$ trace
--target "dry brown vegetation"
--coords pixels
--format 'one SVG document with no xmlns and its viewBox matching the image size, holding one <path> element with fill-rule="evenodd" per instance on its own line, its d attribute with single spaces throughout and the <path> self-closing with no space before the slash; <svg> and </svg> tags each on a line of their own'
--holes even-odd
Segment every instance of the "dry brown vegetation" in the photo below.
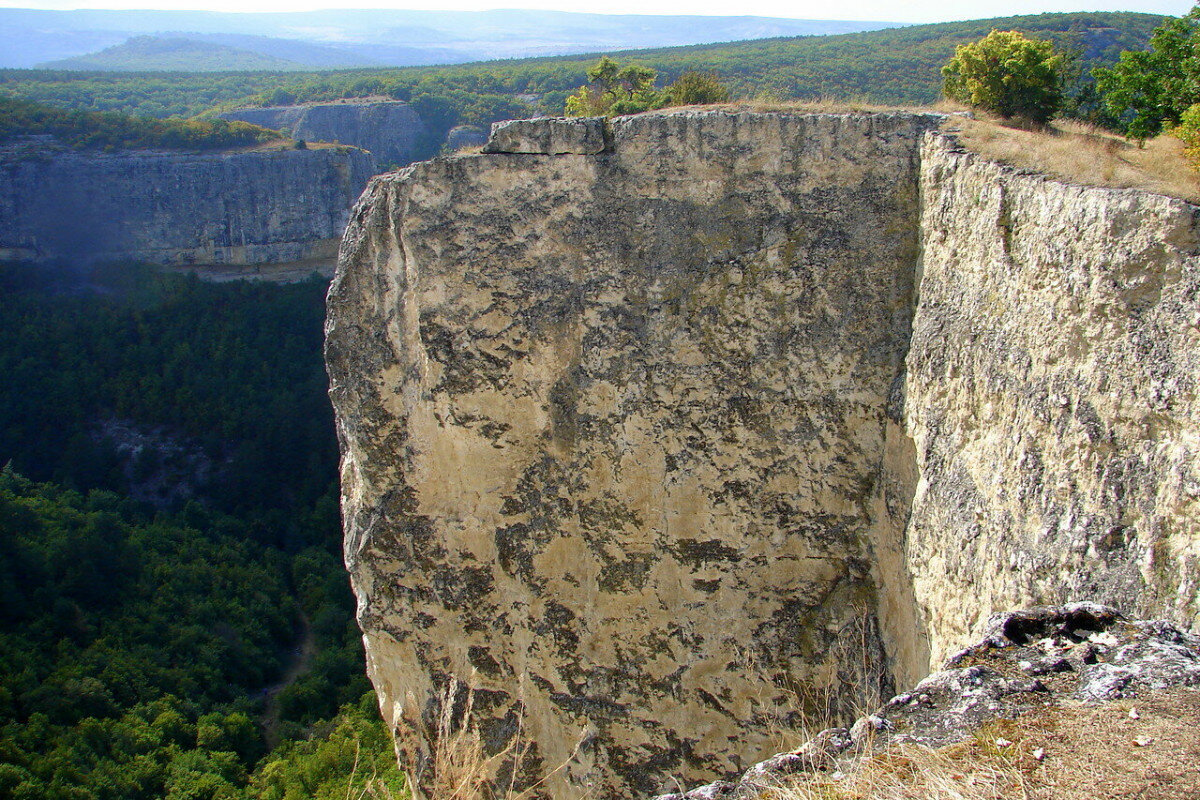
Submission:
<svg viewBox="0 0 1200 800">
<path fill-rule="evenodd" d="M 1200 202 L 1200 175 L 1189 167 L 1183 155 L 1184 144 L 1173 136 L 1163 135 L 1148 141 L 1142 148 L 1116 134 L 1078 122 L 1065 120 L 1054 121 L 1046 130 L 1028 130 L 1001 124 L 995 119 L 977 113 L 975 118 L 952 116 L 943 127 L 944 131 L 954 134 L 964 147 L 989 159 L 1020 168 L 1034 170 L 1073 183 L 1114 188 L 1133 188 L 1180 198 L 1193 202 Z"/>
<path fill-rule="evenodd" d="M 1096 800 L 1195 800 L 1200 797 L 1200 690 L 1178 689 L 1152 697 L 1115 703 L 1048 707 L 1014 720 L 1002 720 L 984 728 L 968 741 L 935 749 L 909 744 L 892 746 L 837 776 L 818 774 L 769 791 L 770 800 Z"/>
<path fill-rule="evenodd" d="M 754 100 L 732 104 L 669 108 L 647 113 L 677 113 L 683 111 L 708 110 L 809 113 L 876 113 L 896 111 L 945 113 L 951 115 L 941 129 L 954 135 L 964 147 L 989 159 L 1015 167 L 1039 172 L 1072 183 L 1113 188 L 1133 188 L 1200 203 L 1200 174 L 1190 168 L 1184 157 L 1184 144 L 1173 136 L 1163 135 L 1139 145 L 1111 132 L 1077 121 L 1059 120 L 1044 129 L 1034 130 L 1018 127 L 980 112 L 967 116 L 962 106 L 948 102 L 929 108 L 878 105 L 850 98 L 824 98 L 812 101 L 781 102 Z"/>
</svg>

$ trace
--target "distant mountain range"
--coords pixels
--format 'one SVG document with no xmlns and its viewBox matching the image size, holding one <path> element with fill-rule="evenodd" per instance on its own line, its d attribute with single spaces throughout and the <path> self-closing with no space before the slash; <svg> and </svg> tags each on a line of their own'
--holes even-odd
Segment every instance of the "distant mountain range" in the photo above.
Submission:
<svg viewBox="0 0 1200 800">
<path fill-rule="evenodd" d="M 527 10 L 463 11 L 351 10 L 274 13 L 230 13 L 193 11 L 97 10 L 52 11 L 0 8 L 0 67 L 19 68 L 40 67 L 81 70 L 287 70 L 461 63 L 480 60 L 566 54 L 735 41 L 773 37 L 856 32 L 894 27 L 899 23 L 792 19 L 757 17 L 613 15 Z"/>
</svg>

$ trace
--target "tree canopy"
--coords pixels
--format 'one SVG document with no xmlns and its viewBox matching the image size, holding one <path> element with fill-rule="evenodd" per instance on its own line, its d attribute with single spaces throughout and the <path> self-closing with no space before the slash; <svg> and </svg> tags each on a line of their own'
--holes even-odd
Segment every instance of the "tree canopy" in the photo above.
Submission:
<svg viewBox="0 0 1200 800">
<path fill-rule="evenodd" d="M 1169 20 L 1152 33 L 1148 50 L 1122 52 L 1116 64 L 1110 68 L 1095 69 L 1098 89 L 1103 93 L 1106 105 L 1132 138 L 1145 139 L 1158 134 L 1166 126 L 1179 125 L 1185 111 L 1200 100 L 1200 5 L 1187 15 Z"/>
<path fill-rule="evenodd" d="M 692 71 L 684 72 L 676 82 L 661 90 L 655 88 L 657 70 L 634 63 L 622 65 L 604 55 L 598 62 L 587 70 L 588 83 L 566 99 L 565 108 L 568 116 L 612 116 L 637 113 L 669 106 L 711 104 L 729 100 L 730 93 L 715 74 Z"/>
<path fill-rule="evenodd" d="M 976 42 L 957 47 L 954 56 L 942 69 L 946 97 L 989 111 L 1007 119 L 1020 117 L 1042 125 L 1052 119 L 1062 106 L 1065 59 L 1049 41 L 1027 38 L 1019 32 L 993 30 L 989 35 Z"/>
</svg>

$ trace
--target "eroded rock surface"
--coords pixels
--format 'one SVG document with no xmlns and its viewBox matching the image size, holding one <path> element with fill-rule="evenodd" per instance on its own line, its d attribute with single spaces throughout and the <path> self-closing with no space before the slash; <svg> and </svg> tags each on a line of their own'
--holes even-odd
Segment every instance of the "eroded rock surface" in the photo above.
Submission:
<svg viewBox="0 0 1200 800">
<path fill-rule="evenodd" d="M 425 158 L 436 152 L 439 143 L 435 135 L 410 104 L 399 101 L 380 100 L 376 101 L 349 101 L 237 109 L 221 114 L 223 118 L 248 122 L 275 130 L 285 130 L 292 138 L 323 142 L 337 142 L 370 151 L 377 165 L 406 165 L 419 158 Z"/>
<path fill-rule="evenodd" d="M 905 383 L 906 428 L 913 441 L 920 479 L 906 536 L 910 569 L 936 661 L 964 643 L 994 609 L 1097 598 L 1142 617 L 1164 616 L 1195 626 L 1200 618 L 1200 421 L 1200 268 L 1197 208 L 1185 202 L 1143 192 L 1071 186 L 990 163 L 940 137 L 930 140 L 922 156 L 922 278 Z"/>
<path fill-rule="evenodd" d="M 473 684 L 486 737 L 499 742 L 516 732 L 518 704 L 540 770 L 567 764 L 551 779 L 555 794 L 590 786 L 604 798 L 651 792 L 675 778 L 735 773 L 766 748 L 799 694 L 817 696 L 829 685 L 842 705 L 885 684 L 870 566 L 868 507 L 883 458 L 885 413 L 907 346 L 916 252 L 917 148 L 935 117 L 686 113 L 615 120 L 609 150 L 598 155 L 480 155 L 427 162 L 372 182 L 350 225 L 330 299 L 327 352 L 342 444 L 346 555 L 359 596 L 371 672 L 391 723 L 416 731 L 430 723 L 428 700 L 450 674 Z M 544 142 L 585 140 L 601 121 L 589 120 L 578 137 L 558 134 L 575 123 L 552 121 Z"/>
<path fill-rule="evenodd" d="M 404 750 L 418 760 L 428 754 L 439 692 L 453 676 L 474 687 L 484 738 L 497 750 L 519 733 L 530 741 L 529 774 L 557 769 L 545 787 L 555 796 L 630 797 L 721 776 L 731 780 L 772 751 L 772 733 L 824 693 L 838 710 L 922 676 L 1000 609 L 1088 597 L 1191 624 L 1197 606 L 1194 468 L 1197 262 L 1194 206 L 1150 195 L 1067 186 L 986 163 L 958 151 L 929 116 L 682 112 L 600 121 L 529 121 L 497 130 L 487 154 L 440 159 L 374 180 L 354 213 L 330 296 L 326 351 L 341 444 L 346 551 L 367 644 L 368 669 Z"/>
<path fill-rule="evenodd" d="M 535 154 L 551 155 L 574 154 L 590 155 L 601 153 L 606 149 L 606 121 L 602 118 L 540 118 L 528 120 L 513 120 L 493 124 L 490 140 L 484 146 L 484 153 Z"/>
</svg>

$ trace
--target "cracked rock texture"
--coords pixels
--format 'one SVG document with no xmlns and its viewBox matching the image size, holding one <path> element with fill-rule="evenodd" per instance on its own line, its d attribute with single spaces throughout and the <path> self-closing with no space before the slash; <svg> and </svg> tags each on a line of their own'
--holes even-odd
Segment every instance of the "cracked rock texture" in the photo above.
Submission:
<svg viewBox="0 0 1200 800">
<path fill-rule="evenodd" d="M 1101 600 L 1141 616 L 1165 616 L 1193 626 L 1200 622 L 1200 441 L 1200 270 L 1196 206 L 1149 193 L 1070 186 L 1008 169 L 956 150 L 946 139 L 932 139 L 924 151 L 922 177 L 924 259 L 905 385 L 905 417 L 920 474 L 906 536 L 910 569 L 935 662 L 965 641 L 994 610 L 1084 597 Z"/>
<path fill-rule="evenodd" d="M 203 154 L 148 152 L 103 153 L 69 150 L 44 142 L 23 142 L 0 149 L 0 260 L 46 261 L 65 258 L 78 262 L 129 260 L 172 266 L 246 265 L 332 260 L 351 207 L 374 169 L 370 156 L 360 150 L 344 148 Z"/>
<path fill-rule="evenodd" d="M 487 154 L 442 158 L 374 179 L 353 213 L 329 299 L 326 353 L 341 442 L 346 552 L 380 705 L 409 759 L 427 757 L 441 692 L 453 677 L 471 686 L 483 739 L 496 750 L 518 735 L 530 744 L 520 768 L 528 776 L 559 768 L 542 788 L 555 797 L 630 797 L 740 773 L 774 750 L 774 734 L 798 711 L 847 712 L 923 675 L 995 611 L 1018 602 L 1062 602 L 1081 593 L 1191 622 L 1196 592 L 1186 567 L 1195 550 L 1188 442 L 1195 440 L 1188 293 L 1196 280 L 1193 207 L 1154 196 L 1063 186 L 975 160 L 937 133 L 933 114 L 815 115 L 688 111 L 600 121 L 539 120 L 497 131 Z M 1065 347 L 1078 307 L 1097 325 L 1084 353 Z"/>
</svg>

